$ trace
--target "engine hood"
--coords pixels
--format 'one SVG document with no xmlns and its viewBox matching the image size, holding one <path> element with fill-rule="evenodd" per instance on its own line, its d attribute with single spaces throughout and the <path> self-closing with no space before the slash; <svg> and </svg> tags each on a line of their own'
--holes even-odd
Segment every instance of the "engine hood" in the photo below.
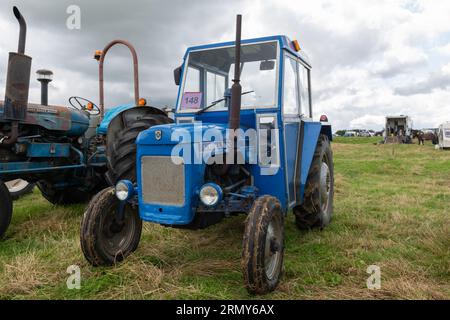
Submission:
<svg viewBox="0 0 450 320">
<path fill-rule="evenodd" d="M 226 137 L 228 126 L 225 124 L 203 123 L 188 123 L 186 124 L 170 124 L 154 126 L 140 133 L 136 142 L 139 145 L 172 145 L 182 143 L 189 143 L 214 140 L 213 136 L 221 135 L 224 139 Z"/>
<path fill-rule="evenodd" d="M 23 124 L 36 125 L 52 131 L 60 131 L 65 133 L 63 134 L 74 135 L 82 135 L 89 125 L 89 116 L 86 114 L 80 111 L 62 106 L 55 106 L 51 105 L 47 106 L 29 103 L 27 109 L 27 115 L 26 119 L 19 122 Z M 3 101 L 0 101 L 0 121 L 2 121 L 3 115 L 4 105 Z"/>
</svg>

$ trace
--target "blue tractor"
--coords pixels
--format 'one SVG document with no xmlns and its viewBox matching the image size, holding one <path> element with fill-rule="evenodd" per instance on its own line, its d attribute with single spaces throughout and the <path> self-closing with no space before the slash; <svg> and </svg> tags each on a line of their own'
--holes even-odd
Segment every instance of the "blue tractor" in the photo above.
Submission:
<svg viewBox="0 0 450 320">
<path fill-rule="evenodd" d="M 312 120 L 310 75 L 311 65 L 296 41 L 291 41 L 285 36 L 273 36 L 241 41 L 241 15 L 237 16 L 236 41 L 187 48 L 182 66 L 174 70 L 175 81 L 179 87 L 175 118 L 177 123 L 152 127 L 140 133 L 137 139 L 137 182 L 122 179 L 115 186 L 102 190 L 90 203 L 83 218 L 81 230 L 81 246 L 87 260 L 94 266 L 114 265 L 136 249 L 140 240 L 142 220 L 176 228 L 201 229 L 217 223 L 226 217 L 241 214 L 247 214 L 243 239 L 242 266 L 246 287 L 250 293 L 263 294 L 274 290 L 279 283 L 283 267 L 284 247 L 284 220 L 289 211 L 293 212 L 299 229 L 323 228 L 330 223 L 333 211 L 334 180 L 332 151 L 330 145 L 332 139 L 331 128 L 325 115 L 317 122 Z"/>
<path fill-rule="evenodd" d="M 10 52 L 9 57 L 5 95 L 5 100 L 0 102 L 0 238 L 4 235 L 10 223 L 13 209 L 12 198 L 5 183 L 21 178 L 31 183 L 36 183 L 45 198 L 53 204 L 69 204 L 89 201 L 92 196 L 109 185 L 115 185 L 120 179 L 136 180 L 135 166 L 136 148 L 134 142 L 139 132 L 158 124 L 165 124 L 173 121 L 161 110 L 147 105 L 145 99 L 139 99 L 137 54 L 132 46 L 127 41 L 116 40 L 107 45 L 103 51 L 97 51 L 95 58 L 99 60 L 100 90 L 100 107 L 85 98 L 73 97 L 69 99 L 70 107 L 48 105 L 48 85 L 52 78 L 52 72 L 48 70 L 37 70 L 38 79 L 41 83 L 41 104 L 28 103 L 28 99 L 31 65 L 31 57 L 25 55 L 26 29 L 25 19 L 15 6 L 13 12 L 20 25 L 20 31 L 18 52 Z M 114 44 L 123 44 L 130 48 L 133 58 L 134 69 L 135 103 L 112 108 L 104 112 L 103 79 L 103 64 L 106 53 Z"/>
</svg>

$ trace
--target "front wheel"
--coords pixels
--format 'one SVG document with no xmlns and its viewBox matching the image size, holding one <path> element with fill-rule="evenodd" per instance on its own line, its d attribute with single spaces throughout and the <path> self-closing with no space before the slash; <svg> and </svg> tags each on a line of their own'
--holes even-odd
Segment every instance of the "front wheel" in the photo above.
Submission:
<svg viewBox="0 0 450 320">
<path fill-rule="evenodd" d="M 137 249 L 140 240 L 142 229 L 142 223 L 137 210 L 127 203 L 125 205 L 122 219 L 118 218 L 118 212 L 121 202 L 116 198 L 114 187 L 110 187 L 103 190 L 91 200 L 82 220 L 80 237 L 82 250 L 88 262 L 94 266 L 111 266 L 121 261 Z"/>
<path fill-rule="evenodd" d="M 262 196 L 255 201 L 246 220 L 241 263 L 246 287 L 250 294 L 265 294 L 274 290 L 277 286 L 280 280 L 282 274 L 284 254 L 284 215 L 279 201 L 275 198 L 271 196 Z"/>
<path fill-rule="evenodd" d="M 9 226 L 11 221 L 13 208 L 12 199 L 8 189 L 5 184 L 1 181 L 0 182 L 0 237 L 1 239 L 6 232 Z"/>
</svg>

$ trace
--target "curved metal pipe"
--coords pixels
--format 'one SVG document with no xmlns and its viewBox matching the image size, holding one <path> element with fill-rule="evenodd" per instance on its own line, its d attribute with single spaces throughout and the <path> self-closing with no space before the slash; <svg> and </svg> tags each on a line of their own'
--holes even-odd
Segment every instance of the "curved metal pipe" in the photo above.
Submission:
<svg viewBox="0 0 450 320">
<path fill-rule="evenodd" d="M 138 60 L 136 51 L 134 47 L 128 41 L 122 40 L 114 40 L 105 46 L 101 54 L 99 62 L 99 94 L 101 118 L 103 118 L 104 114 L 104 87 L 103 66 L 105 57 L 110 48 L 117 44 L 122 44 L 129 48 L 131 52 L 133 60 L 134 84 L 134 90 L 135 102 L 136 106 L 139 105 L 139 90 L 138 67 Z"/>
<path fill-rule="evenodd" d="M 17 7 L 15 5 L 13 8 L 13 12 L 20 25 L 20 32 L 18 46 L 18 53 L 20 54 L 24 54 L 25 52 L 26 37 L 27 27 L 26 22 L 24 18 Z"/>
<path fill-rule="evenodd" d="M 19 134 L 19 125 L 17 121 L 15 121 L 11 123 L 11 129 L 10 136 L 1 138 L 0 141 L 0 145 L 9 147 L 15 144 L 18 138 Z"/>
</svg>

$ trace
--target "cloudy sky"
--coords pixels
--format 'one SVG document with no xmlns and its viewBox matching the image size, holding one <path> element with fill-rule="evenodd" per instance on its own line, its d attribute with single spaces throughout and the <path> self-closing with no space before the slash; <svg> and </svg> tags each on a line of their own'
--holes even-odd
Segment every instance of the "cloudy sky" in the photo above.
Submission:
<svg viewBox="0 0 450 320">
<path fill-rule="evenodd" d="M 1 0 L 0 8 L 0 97 L 4 96 L 5 71 L 8 52 L 17 49 L 18 25 L 12 13 L 12 6 L 17 5 L 27 19 L 28 29 L 27 53 L 33 57 L 33 73 L 40 68 L 48 68 L 54 71 L 54 80 L 51 85 L 49 101 L 53 104 L 66 104 L 68 96 L 77 95 L 98 101 L 98 65 L 92 57 L 95 49 L 102 49 L 107 42 L 116 38 L 130 40 L 135 46 L 139 54 L 141 96 L 146 97 L 153 106 L 174 106 L 177 88 L 174 84 L 172 70 L 181 63 L 184 52 L 187 46 L 233 40 L 236 13 L 243 13 L 243 38 L 283 34 L 298 40 L 311 59 L 313 66 L 312 80 L 314 112 L 316 117 L 327 113 L 335 128 L 365 128 L 382 129 L 385 115 L 407 114 L 412 116 L 415 128 L 434 127 L 450 118 L 450 0 L 415 0 L 363 1 L 359 0 L 283 1 L 242 0 L 214 1 L 162 1 L 158 0 L 140 1 L 127 0 L 92 1 L 62 0 L 19 1 Z M 107 58 L 105 76 L 106 82 L 105 95 L 108 106 L 132 101 L 132 86 L 131 61 L 126 48 L 116 47 Z M 81 30 L 71 30 L 66 27 L 67 9 L 71 5 L 78 5 L 81 10 Z M 33 79 L 29 100 L 39 102 L 39 83 Z"/>
</svg>

